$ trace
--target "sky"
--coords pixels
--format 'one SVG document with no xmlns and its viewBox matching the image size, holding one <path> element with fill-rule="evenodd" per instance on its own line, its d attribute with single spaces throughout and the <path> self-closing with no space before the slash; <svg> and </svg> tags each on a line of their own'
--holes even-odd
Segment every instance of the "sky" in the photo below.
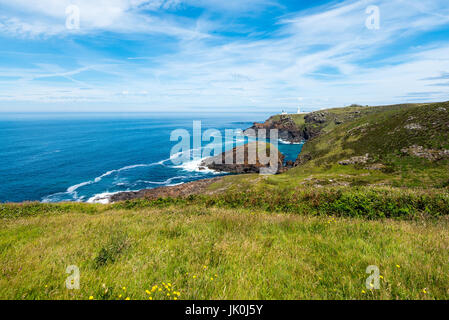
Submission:
<svg viewBox="0 0 449 320">
<path fill-rule="evenodd" d="M 367 105 L 381 105 L 399 103 L 449 101 L 449 5 L 447 0 L 348 0 L 344 1 L 306 0 L 16 0 L 0 0 L 0 112 L 220 112 L 295 111 L 299 106 L 305 111 L 356 104 Z"/>
</svg>

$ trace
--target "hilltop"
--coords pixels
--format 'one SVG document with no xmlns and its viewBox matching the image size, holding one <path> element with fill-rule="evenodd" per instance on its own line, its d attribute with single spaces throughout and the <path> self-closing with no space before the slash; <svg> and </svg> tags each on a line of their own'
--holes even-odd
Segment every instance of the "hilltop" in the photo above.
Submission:
<svg viewBox="0 0 449 320">
<path fill-rule="evenodd" d="M 302 114 L 273 115 L 263 123 L 256 123 L 244 132 L 248 135 L 252 135 L 252 129 L 257 134 L 259 129 L 266 129 L 268 134 L 268 130 L 273 129 L 278 129 L 279 133 L 279 138 L 286 141 L 293 142 L 298 142 L 311 139 L 323 133 L 329 132 L 342 124 L 347 123 L 371 114 L 376 114 L 384 112 L 392 112 L 424 105 L 422 104 L 403 104 L 399 105 L 383 106 L 373 107 L 351 106 L 343 108 L 338 108 L 328 109 Z"/>
</svg>

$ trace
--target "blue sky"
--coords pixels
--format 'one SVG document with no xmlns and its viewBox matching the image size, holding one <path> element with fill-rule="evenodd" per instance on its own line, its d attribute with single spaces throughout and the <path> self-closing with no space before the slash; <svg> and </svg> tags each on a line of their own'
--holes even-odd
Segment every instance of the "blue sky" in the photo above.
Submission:
<svg viewBox="0 0 449 320">
<path fill-rule="evenodd" d="M 408 102 L 449 101 L 449 6 L 446 0 L 309 1 L 275 0 L 71 0 L 0 0 L 0 112 L 79 111 L 111 111 L 116 112 L 149 111 L 165 112 L 264 111 L 295 110 L 299 105 L 308 111 L 357 103 L 373 105 Z M 68 29 L 66 9 L 70 4 L 80 9 L 80 29 Z M 379 29 L 368 28 L 365 21 L 370 18 L 370 5 L 379 8 Z"/>
</svg>

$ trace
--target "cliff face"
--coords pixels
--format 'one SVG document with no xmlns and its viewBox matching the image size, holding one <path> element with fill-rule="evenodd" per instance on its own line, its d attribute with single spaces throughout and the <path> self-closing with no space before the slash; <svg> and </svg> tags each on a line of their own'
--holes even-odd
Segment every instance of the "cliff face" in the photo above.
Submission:
<svg viewBox="0 0 449 320">
<path fill-rule="evenodd" d="M 331 117 L 329 112 L 315 112 L 308 114 L 298 114 L 274 116 L 263 123 L 256 123 L 250 128 L 244 131 L 244 134 L 251 136 L 259 135 L 259 130 L 264 129 L 266 130 L 267 135 L 269 135 L 269 130 L 274 129 L 278 129 L 278 137 L 283 140 L 294 143 L 311 139 L 319 135 L 322 129 L 331 122 L 335 121 L 335 117 Z"/>
<path fill-rule="evenodd" d="M 253 136 L 259 135 L 259 130 L 265 129 L 268 137 L 270 129 L 278 129 L 278 137 L 283 140 L 291 142 L 300 142 L 304 140 L 308 139 L 308 135 L 303 128 L 299 127 L 295 122 L 291 116 L 287 115 L 282 115 L 279 117 L 272 117 L 263 123 L 256 123 L 250 128 L 244 131 L 244 135 Z"/>
<path fill-rule="evenodd" d="M 259 173 L 272 169 L 271 173 L 275 174 L 283 171 L 284 156 L 273 145 L 262 142 L 254 142 L 234 148 L 217 156 L 206 159 L 201 164 L 201 166 L 206 167 L 212 170 L 239 174 L 248 173 Z M 261 153 L 265 153 L 266 159 L 267 161 L 259 159 L 258 151 L 262 148 Z"/>
</svg>

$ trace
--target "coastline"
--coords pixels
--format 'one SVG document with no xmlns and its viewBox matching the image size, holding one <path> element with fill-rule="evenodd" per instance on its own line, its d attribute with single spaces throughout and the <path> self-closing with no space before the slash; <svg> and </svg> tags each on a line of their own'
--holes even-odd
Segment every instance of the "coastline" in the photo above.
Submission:
<svg viewBox="0 0 449 320">
<path fill-rule="evenodd" d="M 149 189 L 145 189 L 134 191 L 124 191 L 106 194 L 101 194 L 89 199 L 89 202 L 96 203 L 102 203 L 104 204 L 135 199 L 154 199 L 166 197 L 185 197 L 191 195 L 204 193 L 206 188 L 213 183 L 221 180 L 230 173 L 226 171 L 215 170 L 207 167 L 204 160 L 215 158 L 213 157 L 207 157 L 209 158 L 204 158 L 197 161 L 189 161 L 190 167 L 193 165 L 195 171 L 209 171 L 215 174 L 226 174 L 219 177 L 200 179 L 193 181 L 170 186 L 165 186 Z M 304 142 L 296 143 L 298 142 L 291 142 L 280 139 L 278 139 L 280 144 L 303 144 Z M 245 172 L 235 172 L 232 174 L 245 174 Z M 224 155 L 226 152 L 225 152 L 220 155 Z M 279 173 L 284 171 L 282 169 Z M 233 150 L 228 150 L 227 152 L 231 151 Z"/>
<path fill-rule="evenodd" d="M 94 178 L 76 184 L 63 191 L 45 196 L 40 202 L 46 203 L 73 202 L 69 199 L 60 199 L 56 200 L 56 198 L 66 194 L 74 198 L 73 201 L 79 202 L 105 204 L 130 199 L 150 197 L 160 197 L 186 195 L 192 194 L 191 185 L 198 186 L 209 184 L 208 180 L 213 182 L 216 175 L 222 177 L 230 173 L 235 174 L 242 174 L 255 171 L 252 169 L 236 171 L 228 170 L 224 170 L 230 168 L 216 168 L 205 166 L 204 163 L 209 157 L 189 161 L 180 165 L 169 166 L 172 168 L 183 170 L 192 173 L 198 173 L 197 180 L 184 181 L 180 180 L 172 182 L 173 176 L 163 182 L 171 182 L 167 184 L 160 182 L 153 182 L 156 186 L 134 185 L 130 185 L 128 189 L 120 190 L 113 190 L 106 188 L 101 191 L 86 196 L 78 193 L 78 189 L 91 186 L 102 181 L 105 178 L 109 178 L 113 175 L 117 175 L 122 172 L 130 170 L 138 170 L 158 166 L 166 166 L 169 160 L 179 155 L 177 154 L 167 159 L 146 164 L 127 165 L 118 169 L 110 170 Z M 285 135 L 284 139 L 280 137 L 277 139 L 279 145 L 300 145 L 305 143 L 303 138 L 300 142 L 293 138 L 289 133 L 295 129 L 290 127 L 282 129 Z M 268 129 L 278 129 L 278 122 L 267 124 Z M 246 134 L 250 128 L 246 129 L 242 129 L 246 137 L 252 137 Z M 265 123 L 270 121 L 266 119 Z"/>
</svg>

